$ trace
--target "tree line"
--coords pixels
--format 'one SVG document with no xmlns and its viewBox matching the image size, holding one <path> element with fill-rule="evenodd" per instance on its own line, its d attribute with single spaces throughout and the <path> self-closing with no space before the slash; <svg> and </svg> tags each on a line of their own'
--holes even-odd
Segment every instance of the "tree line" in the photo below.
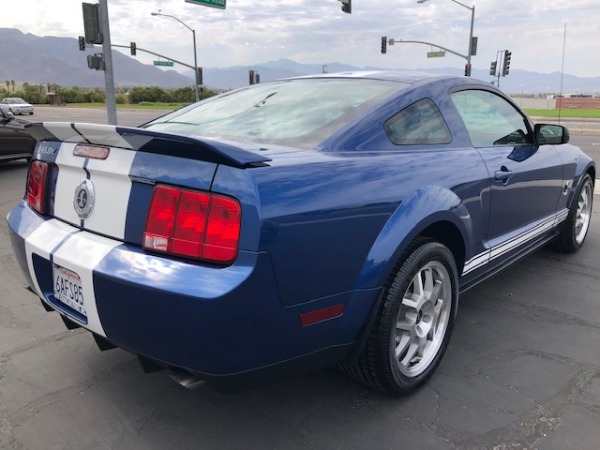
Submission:
<svg viewBox="0 0 600 450">
<path fill-rule="evenodd" d="M 100 88 L 68 87 L 63 87 L 56 84 L 31 84 L 24 82 L 21 89 L 15 89 L 15 84 L 13 80 L 7 80 L 4 84 L 0 84 L 0 98 L 7 97 L 19 97 L 32 104 L 53 104 L 55 99 L 64 104 L 75 103 L 104 103 L 106 98 L 104 90 Z M 195 93 L 193 87 L 186 87 L 174 89 L 166 89 L 155 86 L 148 87 L 136 87 L 121 89 L 115 94 L 115 103 L 120 104 L 138 104 L 143 102 L 178 103 L 193 103 L 195 99 Z M 200 93 L 200 99 L 208 98 L 218 93 L 215 91 L 204 89 Z"/>
</svg>

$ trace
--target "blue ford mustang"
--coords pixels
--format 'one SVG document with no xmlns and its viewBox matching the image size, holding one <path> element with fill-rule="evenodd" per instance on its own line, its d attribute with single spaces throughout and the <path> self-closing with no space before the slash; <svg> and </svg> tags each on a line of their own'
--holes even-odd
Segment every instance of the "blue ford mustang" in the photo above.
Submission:
<svg viewBox="0 0 600 450">
<path fill-rule="evenodd" d="M 145 370 L 167 368 L 185 385 L 201 379 L 221 389 L 247 386 L 306 370 L 339 365 L 347 374 L 371 387 L 399 395 L 412 391 L 431 377 L 448 345 L 461 292 L 550 241 L 557 250 L 572 252 L 581 248 L 590 224 L 596 167 L 591 159 L 569 143 L 568 129 L 557 125 L 533 124 L 508 97 L 487 83 L 465 78 L 376 72 L 320 75 L 260 84 L 230 92 L 165 115 L 138 128 L 72 123 L 39 123 L 28 128 L 38 142 L 28 174 L 26 195 L 7 216 L 14 250 L 29 285 L 48 310 L 58 311 L 68 327 L 82 326 L 91 331 L 101 350 L 117 346 L 137 354 Z"/>
</svg>

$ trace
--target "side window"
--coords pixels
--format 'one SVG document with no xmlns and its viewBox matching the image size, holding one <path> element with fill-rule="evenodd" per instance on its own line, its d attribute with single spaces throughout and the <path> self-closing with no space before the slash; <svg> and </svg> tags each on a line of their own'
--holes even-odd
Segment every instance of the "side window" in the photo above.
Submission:
<svg viewBox="0 0 600 450">
<path fill-rule="evenodd" d="M 407 107 L 397 114 L 386 121 L 384 127 L 386 133 L 391 142 L 397 145 L 434 144 L 443 144 L 451 142 L 451 135 L 442 116 L 437 107 L 430 99 L 422 99 Z"/>
<path fill-rule="evenodd" d="M 454 93 L 451 96 L 469 134 L 474 147 L 485 147 L 527 144 L 533 142 L 532 134 L 524 117 L 511 104 L 501 97 L 491 92 L 480 90 L 467 90 Z"/>
</svg>

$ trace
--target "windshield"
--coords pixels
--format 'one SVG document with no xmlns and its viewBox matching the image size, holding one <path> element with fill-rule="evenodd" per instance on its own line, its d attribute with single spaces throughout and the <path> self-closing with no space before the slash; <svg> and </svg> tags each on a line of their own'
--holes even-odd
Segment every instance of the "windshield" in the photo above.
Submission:
<svg viewBox="0 0 600 450">
<path fill-rule="evenodd" d="M 291 145 L 303 148 L 310 148 L 321 142 L 367 109 L 406 85 L 395 82 L 359 79 L 320 79 L 297 79 L 256 85 L 221 95 L 161 117 L 144 126 L 153 130 L 205 136 L 232 140 Z"/>
<path fill-rule="evenodd" d="M 3 100 L 7 103 L 14 104 L 24 104 L 26 103 L 23 99 L 19 98 L 8 98 Z"/>
</svg>

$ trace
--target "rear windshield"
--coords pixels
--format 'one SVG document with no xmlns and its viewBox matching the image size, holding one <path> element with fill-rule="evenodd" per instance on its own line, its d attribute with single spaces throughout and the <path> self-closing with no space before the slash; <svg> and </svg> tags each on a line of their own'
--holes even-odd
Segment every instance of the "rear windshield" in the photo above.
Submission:
<svg viewBox="0 0 600 450">
<path fill-rule="evenodd" d="M 316 79 L 289 80 L 251 86 L 212 98 L 161 117 L 144 126 L 153 130 L 205 136 L 230 140 L 291 145 L 303 148 L 312 148 L 369 108 L 406 86 L 398 82 L 358 79 Z"/>
</svg>

